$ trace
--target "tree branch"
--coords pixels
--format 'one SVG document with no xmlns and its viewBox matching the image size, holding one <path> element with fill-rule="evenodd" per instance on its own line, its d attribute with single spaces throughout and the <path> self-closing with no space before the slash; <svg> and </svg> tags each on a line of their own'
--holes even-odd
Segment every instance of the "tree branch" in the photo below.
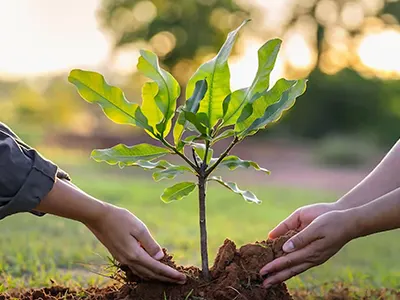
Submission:
<svg viewBox="0 0 400 300">
<path fill-rule="evenodd" d="M 235 137 L 227 149 L 223 152 L 219 158 L 206 172 L 205 176 L 208 177 L 215 169 L 221 162 L 229 153 L 234 146 L 239 142 L 239 138 L 237 137 Z"/>
<path fill-rule="evenodd" d="M 192 167 L 195 171 L 199 172 L 200 171 L 198 167 L 192 162 L 186 156 L 180 152 L 173 146 L 170 144 L 164 139 L 161 140 L 161 141 L 166 147 L 170 149 L 179 156 Z"/>
</svg>

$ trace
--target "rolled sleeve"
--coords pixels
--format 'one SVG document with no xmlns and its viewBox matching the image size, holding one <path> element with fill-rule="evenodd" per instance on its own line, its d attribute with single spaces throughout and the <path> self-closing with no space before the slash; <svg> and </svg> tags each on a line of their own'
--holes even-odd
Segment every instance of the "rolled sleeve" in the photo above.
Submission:
<svg viewBox="0 0 400 300">
<path fill-rule="evenodd" d="M 0 127 L 0 220 L 11 215 L 22 212 L 30 212 L 39 215 L 44 215 L 39 213 L 34 212 L 34 210 L 43 198 L 49 193 L 53 186 L 58 172 L 58 167 L 54 164 L 40 156 L 38 152 L 33 149 L 20 145 L 15 136 L 3 129 L 7 127 Z"/>
</svg>

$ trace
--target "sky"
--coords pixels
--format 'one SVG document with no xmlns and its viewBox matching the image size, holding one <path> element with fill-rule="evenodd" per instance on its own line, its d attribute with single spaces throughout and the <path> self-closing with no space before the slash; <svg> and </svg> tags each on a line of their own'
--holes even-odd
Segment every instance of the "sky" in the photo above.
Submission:
<svg viewBox="0 0 400 300">
<path fill-rule="evenodd" d="M 110 44 L 104 34 L 99 30 L 95 15 L 95 11 L 98 5 L 99 0 L 0 0 L 0 76 L 17 77 L 29 75 L 40 75 L 49 72 L 66 70 L 76 66 L 95 66 L 105 60 L 110 50 Z"/>
<path fill-rule="evenodd" d="M 100 29 L 96 19 L 96 10 L 101 0 L 0 0 L 0 78 L 15 79 L 51 73 L 66 72 L 73 68 L 89 68 L 95 71 L 102 64 L 109 62 L 108 58 L 111 51 L 111 42 Z M 400 73 L 400 61 L 396 58 L 400 52 L 400 33 L 394 32 L 374 33 L 367 37 L 360 45 L 359 53 L 361 60 L 372 68 L 392 71 Z M 257 68 L 257 58 L 255 54 L 261 42 L 249 41 L 242 56 L 232 60 L 232 88 L 240 88 L 251 82 L 252 76 L 247 76 L 243 80 L 243 74 L 254 74 Z M 311 55 L 307 49 L 307 46 L 301 38 L 284 42 L 289 43 L 289 57 L 295 65 L 306 65 Z M 126 66 L 130 64 L 135 67 L 138 53 L 132 53 L 119 62 Z M 282 75 L 283 66 L 282 61 L 278 61 L 274 76 L 276 78 Z M 283 2 L 291 0 L 280 0 L 276 9 L 282 8 Z M 269 0 L 268 5 L 278 2 Z M 256 0 L 262 3 L 266 0 Z M 118 63 L 114 66 L 118 70 Z"/>
</svg>

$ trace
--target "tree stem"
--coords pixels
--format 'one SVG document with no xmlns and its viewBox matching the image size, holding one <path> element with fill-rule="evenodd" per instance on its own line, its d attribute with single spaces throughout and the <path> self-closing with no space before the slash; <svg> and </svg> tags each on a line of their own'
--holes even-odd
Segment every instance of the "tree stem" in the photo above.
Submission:
<svg viewBox="0 0 400 300">
<path fill-rule="evenodd" d="M 206 216 L 206 178 L 201 173 L 198 177 L 199 197 L 199 215 L 200 235 L 200 239 L 202 266 L 202 272 L 203 278 L 207 281 L 211 280 L 208 261 L 208 252 L 207 239 Z"/>
<path fill-rule="evenodd" d="M 164 139 L 161 140 L 161 141 L 164 145 L 170 149 L 176 154 L 179 156 L 188 164 L 196 171 L 199 172 L 199 168 L 193 163 L 183 154 L 178 151 L 175 147 L 170 144 Z"/>
<path fill-rule="evenodd" d="M 207 178 L 221 162 L 229 153 L 235 145 L 239 142 L 239 138 L 235 137 L 232 141 L 228 148 L 224 151 L 216 162 L 207 170 L 206 169 L 205 177 Z"/>
</svg>

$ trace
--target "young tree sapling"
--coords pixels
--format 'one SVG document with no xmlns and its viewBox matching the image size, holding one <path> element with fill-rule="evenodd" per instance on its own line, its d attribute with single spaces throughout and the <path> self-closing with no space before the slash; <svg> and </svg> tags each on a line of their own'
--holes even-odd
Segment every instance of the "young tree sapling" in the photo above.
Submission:
<svg viewBox="0 0 400 300">
<path fill-rule="evenodd" d="M 206 216 L 206 191 L 208 182 L 215 181 L 252 203 L 262 203 L 251 191 L 241 190 L 234 182 L 225 182 L 221 177 L 213 176 L 213 172 L 220 167 L 226 167 L 231 170 L 238 168 L 251 168 L 269 174 L 269 171 L 252 161 L 244 160 L 229 154 L 232 148 L 247 137 L 253 135 L 279 119 L 284 111 L 292 107 L 297 97 L 301 96 L 306 90 L 307 79 L 295 80 L 280 79 L 270 88 L 270 76 L 275 64 L 281 44 L 281 39 L 268 40 L 258 51 L 258 69 L 253 81 L 249 87 L 231 91 L 228 58 L 240 30 L 249 20 L 245 20 L 236 30 L 230 32 L 225 42 L 216 56 L 200 66 L 187 83 L 185 104 L 176 108 L 181 89 L 176 79 L 168 72 L 160 67 L 158 57 L 150 51 L 141 50 L 137 69 L 151 80 L 142 86 L 142 105 L 128 101 L 120 88 L 108 84 L 102 75 L 94 72 L 77 69 L 71 71 L 68 79 L 77 89 L 82 98 L 89 102 L 99 104 L 107 117 L 116 123 L 130 125 L 142 128 L 151 137 L 159 142 L 159 146 L 144 143 L 132 146 L 120 144 L 112 148 L 92 151 L 91 156 L 94 160 L 122 167 L 129 166 L 141 167 L 146 170 L 152 170 L 154 180 L 173 179 L 178 175 L 187 172 L 197 177 L 197 181 L 186 181 L 175 184 L 164 190 L 161 199 L 165 202 L 180 200 L 193 192 L 197 185 L 199 202 L 199 216 L 202 274 L 206 280 L 210 279 L 208 260 Z M 219 157 L 215 157 L 212 148 L 216 142 L 227 138 L 231 139 L 230 145 Z M 160 158 L 170 154 L 179 156 L 187 165 L 176 165 Z M 173 143 L 166 140 L 173 126 Z M 176 114 L 176 119 L 173 125 L 173 118 Z"/>
</svg>

